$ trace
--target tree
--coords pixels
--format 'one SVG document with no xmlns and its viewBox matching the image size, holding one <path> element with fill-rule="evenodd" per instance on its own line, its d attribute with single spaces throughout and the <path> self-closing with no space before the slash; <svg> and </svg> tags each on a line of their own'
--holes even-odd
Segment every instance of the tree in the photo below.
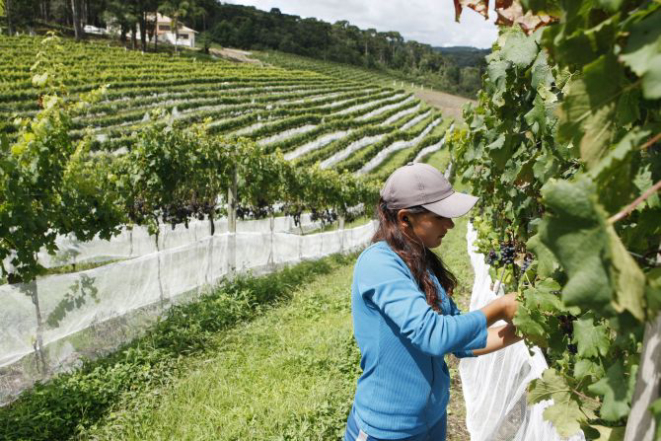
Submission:
<svg viewBox="0 0 661 441">
<path fill-rule="evenodd" d="M 83 17 L 82 11 L 83 7 L 83 0 L 71 0 L 71 5 L 72 17 L 75 35 L 75 38 L 78 42 L 84 38 Z"/>
<path fill-rule="evenodd" d="M 204 31 L 199 35 L 198 40 L 201 45 L 202 45 L 202 49 L 205 54 L 209 54 L 209 49 L 213 40 L 212 39 L 210 32 L 206 31 Z"/>
<path fill-rule="evenodd" d="M 192 2 L 179 0 L 169 0 L 159 6 L 159 11 L 171 18 L 171 26 L 175 36 L 175 52 L 177 52 L 177 45 L 179 38 L 179 30 L 182 21 L 190 15 L 193 9 L 194 4 Z"/>
</svg>

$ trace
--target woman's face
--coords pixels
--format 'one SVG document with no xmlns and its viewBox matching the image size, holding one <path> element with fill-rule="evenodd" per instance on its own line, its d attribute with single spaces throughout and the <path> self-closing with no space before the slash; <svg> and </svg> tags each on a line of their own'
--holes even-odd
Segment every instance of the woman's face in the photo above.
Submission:
<svg viewBox="0 0 661 441">
<path fill-rule="evenodd" d="M 398 213 L 398 219 L 400 224 L 400 228 L 410 237 L 415 238 L 417 236 L 427 248 L 435 248 L 439 246 L 447 232 L 454 227 L 454 223 L 451 218 L 446 218 L 431 212 L 426 212 L 417 214 L 413 214 L 404 209 Z"/>
</svg>

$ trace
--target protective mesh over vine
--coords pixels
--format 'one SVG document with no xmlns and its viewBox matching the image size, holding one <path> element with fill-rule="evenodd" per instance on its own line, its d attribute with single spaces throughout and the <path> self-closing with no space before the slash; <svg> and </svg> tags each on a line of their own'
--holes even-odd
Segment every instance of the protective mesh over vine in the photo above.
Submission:
<svg viewBox="0 0 661 441">
<path fill-rule="evenodd" d="M 229 273 L 233 267 L 242 272 L 262 273 L 279 267 L 340 252 L 357 250 L 366 245 L 375 231 L 373 223 L 351 229 L 303 235 L 271 231 L 268 220 L 237 227 L 237 235 L 221 232 L 196 238 L 191 233 L 186 239 L 172 235 L 178 245 L 93 269 L 69 274 L 45 276 L 32 283 L 0 286 L 0 296 L 3 305 L 0 311 L 0 397 L 0 404 L 5 404 L 13 396 L 35 382 L 49 377 L 55 373 L 78 365 L 83 357 L 92 358 L 110 351 L 138 336 L 172 304 L 192 299 Z M 287 225 L 288 220 L 278 220 L 279 226 Z M 107 243 L 109 251 L 113 249 L 112 243 Z M 163 243 L 169 243 L 166 233 Z M 114 239 L 122 243 L 123 236 Z M 229 261 L 234 254 L 235 262 Z"/>
<path fill-rule="evenodd" d="M 531 381 L 540 377 L 548 365 L 539 348 L 533 346 L 530 351 L 524 342 L 520 342 L 503 350 L 479 357 L 462 359 L 459 368 L 467 411 L 466 422 L 472 441 L 539 441 L 559 441 L 566 438 L 560 437 L 551 423 L 544 421 L 543 412 L 551 403 L 550 399 L 533 405 L 527 403 L 526 390 Z M 474 272 L 474 281 L 470 303 L 470 310 L 479 309 L 497 298 L 497 294 L 492 289 L 492 281 L 484 255 L 478 252 L 474 245 L 478 234 L 470 223 L 467 233 L 468 252 Z M 585 440 L 582 433 L 568 439 L 572 441 Z"/>
</svg>

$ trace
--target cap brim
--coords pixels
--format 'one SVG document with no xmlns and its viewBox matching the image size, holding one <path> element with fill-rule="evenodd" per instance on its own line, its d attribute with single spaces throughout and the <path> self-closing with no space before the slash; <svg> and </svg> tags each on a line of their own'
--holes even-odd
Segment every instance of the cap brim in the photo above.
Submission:
<svg viewBox="0 0 661 441">
<path fill-rule="evenodd" d="M 438 201 L 423 205 L 424 208 L 441 216 L 448 218 L 455 218 L 463 216 L 470 211 L 477 202 L 478 198 L 474 196 L 462 193 L 455 192 L 448 197 Z"/>
</svg>

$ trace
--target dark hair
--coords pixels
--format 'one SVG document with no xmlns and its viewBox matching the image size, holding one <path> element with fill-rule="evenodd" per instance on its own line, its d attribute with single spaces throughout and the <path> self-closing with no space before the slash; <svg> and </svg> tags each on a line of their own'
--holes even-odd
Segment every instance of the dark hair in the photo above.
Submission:
<svg viewBox="0 0 661 441">
<path fill-rule="evenodd" d="M 451 296 L 457 284 L 457 279 L 444 265 L 441 259 L 424 245 L 408 238 L 400 229 L 397 224 L 397 214 L 400 209 L 389 209 L 381 197 L 377 207 L 379 226 L 371 242 L 386 241 L 393 251 L 401 257 L 410 269 L 420 289 L 426 294 L 427 303 L 437 312 L 441 312 L 438 302 L 438 294 L 437 289 L 429 273 L 433 273 L 449 296 Z M 428 210 L 420 206 L 406 208 L 413 214 L 424 213 Z"/>
</svg>

